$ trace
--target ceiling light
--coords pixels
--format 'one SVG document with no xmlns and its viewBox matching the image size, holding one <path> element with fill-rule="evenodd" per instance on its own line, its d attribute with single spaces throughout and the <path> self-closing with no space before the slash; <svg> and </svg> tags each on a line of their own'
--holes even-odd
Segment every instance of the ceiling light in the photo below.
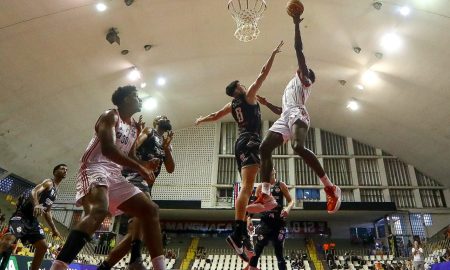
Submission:
<svg viewBox="0 0 450 270">
<path fill-rule="evenodd" d="M 159 77 L 157 80 L 157 85 L 162 86 L 164 86 L 166 83 L 166 79 L 163 77 Z"/>
<path fill-rule="evenodd" d="M 125 4 L 128 6 L 132 5 L 134 2 L 134 0 L 124 0 Z"/>
<path fill-rule="evenodd" d="M 376 73 L 370 70 L 368 70 L 362 75 L 362 79 L 365 84 L 372 84 L 376 81 L 378 77 Z"/>
<path fill-rule="evenodd" d="M 145 51 L 149 51 L 152 47 L 152 45 L 148 45 L 150 44 L 144 46 Z"/>
<path fill-rule="evenodd" d="M 135 81 L 141 78 L 141 74 L 139 70 L 135 67 L 134 66 L 128 74 L 128 79 L 132 81 Z"/>
<path fill-rule="evenodd" d="M 146 83 L 144 82 L 143 81 L 140 85 L 140 88 L 145 88 L 146 87 Z"/>
<path fill-rule="evenodd" d="M 364 86 L 360 84 L 359 84 L 355 86 L 357 87 L 356 88 L 359 90 L 364 90 Z"/>
<path fill-rule="evenodd" d="M 156 108 L 157 106 L 157 100 L 155 98 L 151 97 L 149 98 L 148 98 L 144 101 L 142 105 L 144 109 L 148 110 L 152 110 Z"/>
<path fill-rule="evenodd" d="M 399 8 L 399 10 L 400 14 L 404 16 L 408 16 L 410 13 L 411 9 L 407 6 L 403 6 Z"/>
<path fill-rule="evenodd" d="M 347 105 L 347 108 L 352 111 L 355 111 L 359 109 L 359 105 L 357 101 L 354 99 L 353 99 L 349 101 Z"/>
<path fill-rule="evenodd" d="M 355 47 L 353 47 L 354 52 L 358 54 L 361 52 L 361 48 L 357 46 Z"/>
<path fill-rule="evenodd" d="M 378 2 L 374 2 L 372 5 L 376 10 L 380 10 L 382 6 L 382 3 L 377 1 Z"/>
<path fill-rule="evenodd" d="M 397 50 L 401 45 L 401 41 L 398 35 L 394 33 L 388 33 L 383 36 L 380 43 L 383 48 L 387 50 L 392 51 Z"/>
<path fill-rule="evenodd" d="M 127 55 L 129 52 L 129 50 L 125 49 L 121 51 L 122 56 L 123 55 Z"/>
<path fill-rule="evenodd" d="M 118 32 L 117 28 L 110 28 L 106 36 L 106 40 L 111 44 L 116 43 L 119 45 L 120 45 L 120 37 L 118 36 L 119 32 Z"/>
<path fill-rule="evenodd" d="M 107 8 L 107 6 L 103 3 L 99 3 L 95 5 L 97 6 L 96 7 L 97 11 L 102 12 L 106 10 Z"/>
</svg>

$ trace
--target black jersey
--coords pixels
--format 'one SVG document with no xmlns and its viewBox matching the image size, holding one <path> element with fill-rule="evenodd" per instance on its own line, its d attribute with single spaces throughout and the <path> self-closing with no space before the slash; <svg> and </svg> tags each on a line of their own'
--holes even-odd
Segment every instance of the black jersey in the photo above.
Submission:
<svg viewBox="0 0 450 270">
<path fill-rule="evenodd" d="M 278 219 L 282 220 L 285 218 L 281 218 L 280 214 L 283 209 L 283 202 L 284 198 L 283 193 L 280 186 L 280 181 L 276 181 L 273 187 L 271 187 L 271 194 L 277 202 L 277 206 L 271 210 L 262 213 L 261 219 Z"/>
<path fill-rule="evenodd" d="M 32 189 L 29 189 L 20 196 L 18 200 L 17 207 L 15 215 L 23 216 L 29 218 L 33 217 L 34 206 L 32 200 L 32 194 L 31 196 Z M 39 203 L 45 208 L 45 211 L 48 211 L 51 206 L 57 198 L 57 190 L 55 186 L 54 181 L 51 188 L 43 191 L 39 195 L 38 199 Z"/>
<path fill-rule="evenodd" d="M 159 135 L 155 129 L 152 129 L 150 134 L 148 135 L 146 139 L 136 151 L 136 154 L 139 159 L 144 161 L 148 161 L 154 158 L 158 158 L 160 160 L 160 164 L 158 168 L 154 172 L 155 178 L 159 175 L 162 165 L 165 159 L 165 152 L 163 148 L 163 137 Z"/>
<path fill-rule="evenodd" d="M 259 103 L 252 105 L 246 102 L 245 96 L 240 96 L 233 99 L 231 104 L 232 108 L 232 113 L 233 117 L 237 123 L 239 128 L 239 132 L 240 134 L 248 132 L 260 135 L 261 125 L 261 115 Z"/>
</svg>

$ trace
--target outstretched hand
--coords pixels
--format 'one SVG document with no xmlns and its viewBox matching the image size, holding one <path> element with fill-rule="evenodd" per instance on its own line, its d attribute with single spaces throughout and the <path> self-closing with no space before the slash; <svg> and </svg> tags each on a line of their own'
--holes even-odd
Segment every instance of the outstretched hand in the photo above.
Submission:
<svg viewBox="0 0 450 270">
<path fill-rule="evenodd" d="M 300 24 L 304 19 L 305 18 L 300 18 L 300 15 L 296 16 L 293 17 L 293 22 L 296 24 Z"/>
<path fill-rule="evenodd" d="M 173 138 L 173 133 L 174 135 L 173 131 L 168 131 L 166 136 L 164 137 L 163 138 L 163 148 L 164 150 L 169 149 L 171 142 Z"/>
<path fill-rule="evenodd" d="M 138 134 L 142 132 L 144 130 L 145 126 L 145 122 L 143 122 L 143 116 L 141 115 L 140 114 L 139 119 L 137 124 L 138 130 Z"/>
<path fill-rule="evenodd" d="M 274 49 L 273 53 L 276 54 L 281 52 L 281 50 L 280 50 L 283 45 L 284 45 L 284 41 L 281 41 L 278 46 Z"/>
<path fill-rule="evenodd" d="M 199 125 L 202 121 L 203 120 L 203 116 L 199 116 L 195 121 L 195 125 Z"/>
<path fill-rule="evenodd" d="M 268 102 L 265 97 L 259 96 L 261 95 L 256 95 L 257 99 L 258 102 L 263 105 L 267 105 L 268 103 Z"/>
</svg>

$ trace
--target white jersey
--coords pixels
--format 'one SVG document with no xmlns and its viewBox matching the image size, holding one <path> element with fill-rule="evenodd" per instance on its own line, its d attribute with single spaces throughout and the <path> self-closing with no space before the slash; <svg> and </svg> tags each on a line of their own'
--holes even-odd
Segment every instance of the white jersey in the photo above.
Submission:
<svg viewBox="0 0 450 270">
<path fill-rule="evenodd" d="M 282 108 L 283 112 L 288 111 L 293 108 L 301 108 L 304 110 L 306 110 L 305 104 L 310 95 L 311 91 L 311 83 L 309 86 L 305 86 L 301 81 L 297 72 L 296 74 L 291 80 L 286 87 L 282 99 Z"/>
<path fill-rule="evenodd" d="M 96 132 L 95 131 L 94 135 L 81 159 L 81 170 L 87 168 L 91 165 L 94 165 L 103 167 L 106 169 L 111 170 L 120 174 L 122 166 L 112 161 L 106 157 L 102 154 L 100 142 Z M 129 152 L 137 137 L 137 125 L 133 118 L 132 120 L 132 124 L 130 125 L 124 122 L 120 117 L 118 112 L 115 108 L 114 111 L 119 117 L 115 127 L 115 136 L 114 141 L 115 145 L 124 155 L 128 155 Z M 96 122 L 95 129 L 98 127 Z"/>
</svg>

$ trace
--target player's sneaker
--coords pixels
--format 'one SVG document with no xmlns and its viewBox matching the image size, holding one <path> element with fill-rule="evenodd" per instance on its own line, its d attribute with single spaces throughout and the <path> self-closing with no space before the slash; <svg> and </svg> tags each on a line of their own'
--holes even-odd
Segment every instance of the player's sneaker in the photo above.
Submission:
<svg viewBox="0 0 450 270">
<path fill-rule="evenodd" d="M 249 238 L 248 236 L 243 238 L 243 243 L 244 251 L 249 259 L 256 255 L 255 254 L 254 247 L 250 237 Z"/>
<path fill-rule="evenodd" d="M 226 240 L 230 247 L 234 249 L 235 253 L 244 261 L 249 263 L 249 259 L 244 251 L 242 240 L 237 238 L 233 232 L 232 234 L 227 237 Z"/>
<path fill-rule="evenodd" d="M 328 213 L 332 214 L 337 212 L 339 210 L 341 203 L 341 189 L 337 186 L 333 185 L 335 186 L 329 186 L 324 188 L 325 191 L 327 196 L 327 209 Z"/>
<path fill-rule="evenodd" d="M 259 213 L 271 210 L 277 206 L 277 203 L 273 196 L 262 193 L 261 194 L 253 203 L 248 205 L 246 209 L 247 212 L 252 213 Z"/>
</svg>

